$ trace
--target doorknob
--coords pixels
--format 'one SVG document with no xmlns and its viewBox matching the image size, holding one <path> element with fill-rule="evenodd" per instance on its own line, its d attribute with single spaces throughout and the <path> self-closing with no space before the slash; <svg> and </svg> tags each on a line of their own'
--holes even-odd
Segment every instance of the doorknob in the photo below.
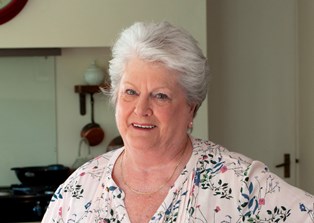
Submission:
<svg viewBox="0 0 314 223">
<path fill-rule="evenodd" d="M 290 176 L 290 167 L 291 163 L 290 158 L 290 154 L 284 154 L 284 163 L 276 165 L 276 168 L 284 167 L 284 176 L 285 178 L 289 178 Z"/>
</svg>

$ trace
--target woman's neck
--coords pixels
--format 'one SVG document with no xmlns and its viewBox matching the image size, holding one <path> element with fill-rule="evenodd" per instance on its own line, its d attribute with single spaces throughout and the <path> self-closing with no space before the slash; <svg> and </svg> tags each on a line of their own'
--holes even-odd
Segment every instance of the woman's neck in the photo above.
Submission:
<svg viewBox="0 0 314 223">
<path fill-rule="evenodd" d="M 118 160 L 114 173 L 114 177 L 118 185 L 127 193 L 142 196 L 152 196 L 156 194 L 163 194 L 164 197 L 171 186 L 172 186 L 182 171 L 184 167 L 190 158 L 192 151 L 192 145 L 190 139 L 187 139 L 184 145 L 175 151 L 171 150 L 171 157 L 168 153 L 166 160 L 163 155 L 158 157 L 155 153 L 150 154 L 144 153 L 140 153 L 140 156 L 132 150 L 128 150 L 128 147 L 123 151 Z"/>
<path fill-rule="evenodd" d="M 132 167 L 133 171 L 145 173 L 150 174 L 153 172 L 158 171 L 158 172 L 169 168 L 177 163 L 182 158 L 183 160 L 185 156 L 191 152 L 192 148 L 191 142 L 188 137 L 181 145 L 173 146 L 174 145 L 169 146 L 165 146 L 158 148 L 135 148 L 129 147 L 125 145 L 124 157 L 124 161 L 126 166 Z"/>
</svg>

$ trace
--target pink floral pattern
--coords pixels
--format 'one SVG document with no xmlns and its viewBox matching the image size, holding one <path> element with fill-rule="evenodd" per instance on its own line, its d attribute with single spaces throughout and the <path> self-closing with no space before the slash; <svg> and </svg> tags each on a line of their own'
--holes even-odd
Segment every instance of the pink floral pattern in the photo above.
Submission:
<svg viewBox="0 0 314 223">
<path fill-rule="evenodd" d="M 288 222 L 293 223 L 314 223 L 313 209 L 314 203 L 313 196 L 288 184 L 270 172 L 264 164 L 258 161 L 254 161 L 242 155 L 230 152 L 226 149 L 209 141 L 191 138 L 194 150 L 191 158 L 156 213 L 151 219 L 150 223 L 171 222 L 186 223 L 254 223 Z M 42 223 L 63 223 L 68 222 L 79 223 L 123 223 L 130 222 L 124 204 L 125 194 L 116 184 L 112 178 L 112 170 L 116 160 L 123 148 L 98 157 L 85 164 L 70 176 L 55 192 Z"/>
</svg>

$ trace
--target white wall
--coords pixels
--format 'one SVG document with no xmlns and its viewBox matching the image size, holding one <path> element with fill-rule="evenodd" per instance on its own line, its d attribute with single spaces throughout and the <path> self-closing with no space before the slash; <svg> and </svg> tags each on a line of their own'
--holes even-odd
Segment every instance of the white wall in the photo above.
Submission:
<svg viewBox="0 0 314 223">
<path fill-rule="evenodd" d="M 11 21 L 1 26 L 0 33 L 0 48 L 31 47 L 96 47 L 111 46 L 117 34 L 122 28 L 131 24 L 135 21 L 146 20 L 167 20 L 185 27 L 192 32 L 199 41 L 203 48 L 206 44 L 206 13 L 205 0 L 174 0 L 170 1 L 166 0 L 134 0 L 130 1 L 118 0 L 94 0 L 90 1 L 82 0 L 30 0 L 20 14 Z"/>
<path fill-rule="evenodd" d="M 2 25 L 0 29 L 0 48 L 10 48 L 63 47 L 62 56 L 57 57 L 56 65 L 57 101 L 57 121 L 58 159 L 61 164 L 71 165 L 76 157 L 79 143 L 81 128 L 90 121 L 89 110 L 86 116 L 80 116 L 79 111 L 79 101 L 78 96 L 74 91 L 74 85 L 83 84 L 83 73 L 89 64 L 96 59 L 98 64 L 106 71 L 110 54 L 109 48 L 121 30 L 136 21 L 152 21 L 167 20 L 185 28 L 198 40 L 202 49 L 206 52 L 206 0 L 174 0 L 170 1 L 166 0 L 155 1 L 151 0 L 134 0 L 130 1 L 114 0 L 95 0 L 91 1 L 81 0 L 30 0 L 20 14 L 11 21 Z M 95 97 L 95 119 L 105 130 L 107 134 L 106 139 L 102 144 L 92 149 L 94 154 L 98 154 L 104 151 L 107 144 L 117 133 L 114 122 L 112 109 L 108 105 L 106 98 L 99 95 Z M 207 102 L 204 102 L 195 120 L 194 135 L 203 138 L 208 138 Z"/>
</svg>

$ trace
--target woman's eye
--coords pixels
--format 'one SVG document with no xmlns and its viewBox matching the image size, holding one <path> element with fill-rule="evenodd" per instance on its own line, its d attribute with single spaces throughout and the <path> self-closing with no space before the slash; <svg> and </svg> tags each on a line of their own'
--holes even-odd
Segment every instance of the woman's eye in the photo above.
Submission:
<svg viewBox="0 0 314 223">
<path fill-rule="evenodd" d="M 137 95 L 137 92 L 136 91 L 131 89 L 128 89 L 124 92 L 128 95 Z"/>
<path fill-rule="evenodd" d="M 169 99 L 168 95 L 167 95 L 163 93 L 157 93 L 155 96 L 155 98 L 162 100 L 166 100 Z"/>
</svg>

